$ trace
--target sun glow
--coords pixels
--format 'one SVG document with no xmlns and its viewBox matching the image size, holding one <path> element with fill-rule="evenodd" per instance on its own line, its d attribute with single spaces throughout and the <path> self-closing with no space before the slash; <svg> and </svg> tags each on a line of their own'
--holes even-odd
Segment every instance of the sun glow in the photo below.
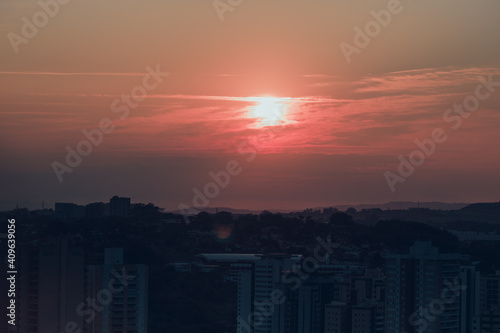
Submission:
<svg viewBox="0 0 500 333">
<path fill-rule="evenodd" d="M 282 125 L 286 123 L 287 105 L 286 101 L 279 98 L 271 97 L 260 97 L 256 99 L 257 104 L 251 108 L 250 117 L 259 119 L 258 127 L 273 126 Z"/>
</svg>

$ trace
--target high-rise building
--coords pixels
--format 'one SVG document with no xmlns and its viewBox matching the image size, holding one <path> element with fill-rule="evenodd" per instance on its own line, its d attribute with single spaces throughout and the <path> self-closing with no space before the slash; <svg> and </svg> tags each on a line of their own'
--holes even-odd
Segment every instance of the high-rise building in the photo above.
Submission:
<svg viewBox="0 0 500 333">
<path fill-rule="evenodd" d="M 123 249 L 118 248 L 105 249 L 105 259 L 103 265 L 88 265 L 86 274 L 87 278 L 86 291 L 88 297 L 96 302 L 99 310 L 91 316 L 92 320 L 86 322 L 86 329 L 88 333 L 115 333 L 119 332 L 134 333 L 147 333 L 148 329 L 147 321 L 148 305 L 148 271 L 147 266 L 140 264 L 123 264 Z"/>
<path fill-rule="evenodd" d="M 349 301 L 355 305 L 364 303 L 368 300 L 375 300 L 379 301 L 384 300 L 385 294 L 385 283 L 383 273 L 381 269 L 366 269 L 363 276 L 351 276 L 349 279 L 350 283 L 349 296 Z"/>
<path fill-rule="evenodd" d="M 250 333 L 254 331 L 251 324 L 253 318 L 252 313 L 254 309 L 253 299 L 254 283 L 253 279 L 254 273 L 254 263 L 262 258 L 260 255 L 254 254 L 218 253 L 204 253 L 198 255 L 202 262 L 207 265 L 223 267 L 226 272 L 225 279 L 227 281 L 237 282 L 238 287 L 236 304 L 237 324 L 237 333 Z"/>
<path fill-rule="evenodd" d="M 39 245 L 27 247 L 20 252 L 20 265 L 19 308 L 19 333 L 36 333 L 77 331 L 83 327 L 83 318 L 77 314 L 76 309 L 84 300 L 84 253 L 82 248 L 73 244 L 67 239 L 58 239 L 54 238 Z"/>
<path fill-rule="evenodd" d="M 283 281 L 284 276 L 292 271 L 292 265 L 300 261 L 301 256 L 285 254 L 210 254 L 204 254 L 203 257 L 211 262 L 230 264 L 231 271 L 237 276 L 238 286 L 237 313 L 237 333 L 280 333 L 290 332 L 294 308 L 291 303 L 289 285 Z"/>
<path fill-rule="evenodd" d="M 292 271 L 293 260 L 291 255 L 281 254 L 273 254 L 269 255 L 262 255 L 260 260 L 254 262 L 254 272 L 253 279 L 254 283 L 253 300 L 254 307 L 261 315 L 259 318 L 255 317 L 253 323 L 254 333 L 285 333 L 290 322 L 286 320 L 287 316 L 286 313 L 287 303 L 276 302 L 272 302 L 272 295 L 278 293 L 283 296 L 287 294 L 286 284 L 283 281 L 283 275 L 288 272 Z M 269 307 L 269 311 L 259 309 L 259 306 Z M 271 312 L 271 304 L 273 304 Z"/>
<path fill-rule="evenodd" d="M 360 304 L 364 303 L 368 299 L 372 299 L 373 292 L 373 279 L 366 277 L 350 277 L 350 286 L 351 290 L 350 292 L 351 296 L 351 300 L 356 304 Z"/>
<path fill-rule="evenodd" d="M 481 312 L 481 326 L 480 332 L 483 333 L 493 333 L 500 332 L 500 306 L 494 306 L 489 309 L 490 310 L 485 310 Z"/>
<path fill-rule="evenodd" d="M 114 196 L 110 200 L 110 216 L 128 217 L 130 213 L 130 198 Z"/>
<path fill-rule="evenodd" d="M 85 293 L 88 299 L 97 301 L 95 303 L 101 303 L 96 299 L 98 294 L 102 291 L 104 286 L 103 279 L 103 274 L 102 265 L 87 265 L 85 275 Z M 79 310 L 85 321 L 84 323 L 85 333 L 102 333 L 102 314 L 103 304 L 97 304 L 97 308 L 91 311 L 91 306 Z"/>
<path fill-rule="evenodd" d="M 335 279 L 334 275 L 328 272 L 323 272 L 320 267 L 318 271 L 308 277 L 299 287 L 294 298 L 297 304 L 291 304 L 297 308 L 296 314 L 291 321 L 293 324 L 293 332 L 302 333 L 323 333 L 325 321 L 325 306 L 334 300 L 334 293 Z"/>
<path fill-rule="evenodd" d="M 335 278 L 334 290 L 334 301 L 340 302 L 351 303 L 351 291 L 350 284 L 349 280 L 345 277 L 341 276 L 339 276 Z"/>
<path fill-rule="evenodd" d="M 481 332 L 487 333 L 500 332 L 500 271 L 493 275 L 481 276 L 480 289 L 480 310 Z"/>
<path fill-rule="evenodd" d="M 473 265 L 469 266 L 460 266 L 460 280 L 462 285 L 466 286 L 466 289 L 461 291 L 460 298 L 460 333 L 480 333 L 480 274 Z"/>
<path fill-rule="evenodd" d="M 376 301 L 371 300 L 365 302 L 361 304 L 355 305 L 352 309 L 352 317 L 351 321 L 352 325 L 352 333 L 384 333 L 384 304 Z"/>
<path fill-rule="evenodd" d="M 252 301 L 253 297 L 253 262 L 239 262 L 231 265 L 231 269 L 236 272 L 238 289 L 237 294 L 237 333 L 251 333 L 252 329 L 250 324 L 253 307 Z"/>
<path fill-rule="evenodd" d="M 439 253 L 439 249 L 435 247 L 429 242 L 416 242 L 410 249 L 410 254 L 391 254 L 386 256 L 386 304 L 385 329 L 387 333 L 401 332 L 438 333 L 454 333 L 459 332 L 460 318 L 460 298 L 445 292 L 446 299 L 443 299 L 443 292 L 452 288 L 456 291 L 460 289 L 460 264 L 463 259 L 461 255 Z"/>
<path fill-rule="evenodd" d="M 325 305 L 325 328 L 324 333 L 342 333 L 346 332 L 350 324 L 348 317 L 348 307 L 347 303 L 334 301 L 329 304 Z"/>
</svg>

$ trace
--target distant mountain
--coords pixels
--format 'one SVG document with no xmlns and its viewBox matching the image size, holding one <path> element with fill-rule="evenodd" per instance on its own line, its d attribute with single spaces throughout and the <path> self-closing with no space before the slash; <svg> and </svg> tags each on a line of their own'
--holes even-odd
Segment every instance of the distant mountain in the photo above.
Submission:
<svg viewBox="0 0 500 333">
<path fill-rule="evenodd" d="M 224 211 L 225 212 L 229 212 L 233 214 L 259 214 L 264 210 L 256 210 L 242 209 L 238 209 L 227 207 L 205 207 L 207 208 L 198 209 L 194 208 L 196 211 L 201 212 L 206 212 L 211 214 L 215 214 L 216 212 L 220 212 Z M 172 211 L 172 213 L 177 214 L 181 214 L 183 213 L 179 210 L 175 210 L 177 211 Z"/>
<path fill-rule="evenodd" d="M 340 210 L 345 210 L 351 207 L 355 208 L 356 210 L 376 208 L 379 208 L 383 210 L 405 210 L 411 208 L 425 208 L 439 210 L 459 210 L 471 204 L 465 203 L 454 203 L 432 202 L 425 202 L 399 201 L 394 202 L 390 202 L 381 204 L 371 204 L 349 205 L 339 205 L 333 206 Z"/>
<path fill-rule="evenodd" d="M 498 203 L 477 203 L 468 205 L 465 207 L 461 209 L 461 211 L 488 214 L 498 214 L 499 218 L 500 216 L 500 202 L 496 202 Z"/>
<path fill-rule="evenodd" d="M 432 202 L 395 201 L 393 202 L 374 204 L 340 205 L 331 205 L 330 207 L 334 207 L 342 211 L 344 211 L 351 207 L 357 210 L 377 208 L 384 210 L 406 210 L 412 208 L 426 208 L 436 210 L 459 211 L 466 213 L 478 213 L 490 215 L 497 214 L 500 218 L 500 202 L 492 203 L 454 203 Z M 214 213 L 224 211 L 236 214 L 259 214 L 266 209 L 264 206 L 262 210 L 241 209 L 226 207 L 209 207 L 195 210 L 199 212 L 204 211 L 210 213 Z M 23 202 L 16 202 L 0 201 L 0 211 L 14 210 L 17 204 L 20 208 L 41 209 L 41 203 Z M 297 212 L 300 210 L 286 209 L 281 210 L 271 209 L 266 210 L 276 213 L 280 212 L 285 213 L 294 211 Z M 322 210 L 329 207 L 315 207 L 314 210 Z M 54 204 L 45 202 L 45 208 L 50 207 Z M 179 209 L 171 212 L 177 214 L 183 214 Z"/>
<path fill-rule="evenodd" d="M 17 208 L 27 208 L 30 210 L 41 209 L 42 207 L 42 202 L 35 202 L 37 203 L 26 201 L 0 201 L 0 211 L 9 211 Z M 52 203 L 45 202 L 45 208 L 53 208 L 54 204 Z"/>
<path fill-rule="evenodd" d="M 370 204 L 348 205 L 333 205 L 331 206 L 343 211 L 347 210 L 348 208 L 352 207 L 359 211 L 365 209 L 379 208 L 383 210 L 406 210 L 410 208 L 418 208 L 416 207 L 440 210 L 459 210 L 470 205 L 467 203 L 453 203 L 431 202 L 420 202 L 403 201 L 399 202 L 392 202 L 380 204 Z M 195 209 L 198 211 L 202 211 L 210 213 L 214 213 L 224 211 L 236 214 L 260 214 L 265 208 L 261 210 L 238 209 L 227 207 L 208 207 L 201 209 Z M 285 213 L 298 210 L 275 210 L 269 209 L 267 210 L 276 213 L 278 212 Z M 315 207 L 314 210 L 322 210 L 329 207 Z M 176 214 L 180 214 L 182 213 L 178 210 L 171 212 Z"/>
</svg>

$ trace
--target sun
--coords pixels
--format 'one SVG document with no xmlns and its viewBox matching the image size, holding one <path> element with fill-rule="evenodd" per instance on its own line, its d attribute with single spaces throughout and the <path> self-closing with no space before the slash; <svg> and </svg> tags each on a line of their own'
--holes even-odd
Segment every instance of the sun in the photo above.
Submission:
<svg viewBox="0 0 500 333">
<path fill-rule="evenodd" d="M 253 118 L 258 118 L 260 127 L 271 126 L 275 126 L 283 124 L 286 119 L 287 106 L 285 102 L 278 98 L 272 97 L 258 97 L 256 100 L 256 104 L 251 110 L 249 115 Z"/>
</svg>

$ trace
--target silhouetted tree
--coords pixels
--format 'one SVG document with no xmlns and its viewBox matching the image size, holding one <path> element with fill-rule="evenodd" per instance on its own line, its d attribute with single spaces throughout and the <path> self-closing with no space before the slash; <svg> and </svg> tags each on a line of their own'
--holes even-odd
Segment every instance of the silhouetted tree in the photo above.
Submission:
<svg viewBox="0 0 500 333">
<path fill-rule="evenodd" d="M 332 214 L 329 221 L 330 225 L 335 226 L 347 226 L 353 224 L 353 217 L 345 213 L 339 212 L 336 213 Z"/>
<path fill-rule="evenodd" d="M 347 214 L 352 215 L 357 213 L 357 210 L 355 208 L 351 207 L 349 207 L 346 211 Z"/>
</svg>

